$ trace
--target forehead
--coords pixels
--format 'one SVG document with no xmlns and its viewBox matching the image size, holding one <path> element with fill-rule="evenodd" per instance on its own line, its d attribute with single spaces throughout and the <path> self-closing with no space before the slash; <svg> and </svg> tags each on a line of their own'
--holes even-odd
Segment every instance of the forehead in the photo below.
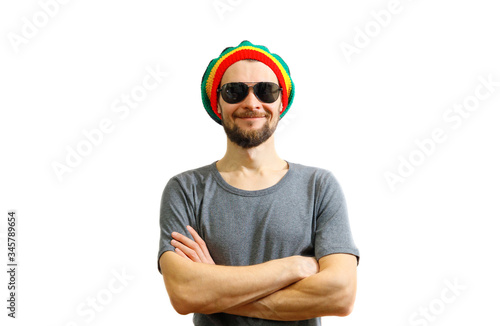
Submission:
<svg viewBox="0 0 500 326">
<path fill-rule="evenodd" d="M 225 72 L 221 80 L 221 85 L 231 82 L 258 82 L 265 81 L 278 83 L 278 80 L 273 70 L 263 63 L 259 61 L 254 61 L 240 60 L 230 66 Z"/>
</svg>

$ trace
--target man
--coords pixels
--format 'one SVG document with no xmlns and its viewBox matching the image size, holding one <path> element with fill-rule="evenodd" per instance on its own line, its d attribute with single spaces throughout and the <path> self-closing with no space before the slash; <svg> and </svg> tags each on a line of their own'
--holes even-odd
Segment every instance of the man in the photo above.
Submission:
<svg viewBox="0 0 500 326">
<path fill-rule="evenodd" d="M 160 220 L 161 233 L 158 257 L 158 269 L 163 275 L 166 288 L 174 309 L 181 314 L 194 313 L 194 325 L 320 325 L 320 316 L 345 316 L 351 313 L 356 291 L 356 270 L 359 259 L 359 252 L 352 239 L 344 196 L 338 182 L 330 171 L 286 161 L 277 156 L 274 144 L 274 133 L 279 121 L 289 109 L 294 97 L 295 89 L 287 65 L 278 55 L 270 53 L 267 48 L 245 41 L 236 47 L 226 48 L 219 57 L 211 61 L 202 79 L 202 97 L 205 108 L 212 119 L 222 125 L 227 135 L 227 150 L 223 158 L 208 165 L 176 175 L 168 181 L 161 199 Z"/>
</svg>

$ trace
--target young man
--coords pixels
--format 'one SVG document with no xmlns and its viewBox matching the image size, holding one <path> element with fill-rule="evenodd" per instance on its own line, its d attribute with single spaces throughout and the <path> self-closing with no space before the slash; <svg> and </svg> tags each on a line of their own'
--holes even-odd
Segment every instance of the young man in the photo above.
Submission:
<svg viewBox="0 0 500 326">
<path fill-rule="evenodd" d="M 328 170 L 289 162 L 280 158 L 275 150 L 274 135 L 278 122 L 290 108 L 295 90 L 287 65 L 278 55 L 270 53 L 267 48 L 245 41 L 236 47 L 225 49 L 218 58 L 211 61 L 202 79 L 202 97 L 205 108 L 212 119 L 222 125 L 227 135 L 227 150 L 223 158 L 208 165 L 176 175 L 168 181 L 161 199 L 160 220 L 161 233 L 158 257 L 158 269 L 163 275 L 166 288 L 174 309 L 181 314 L 194 313 L 194 325 L 320 325 L 320 316 L 347 316 L 352 310 L 356 292 L 356 269 L 360 257 L 351 234 L 343 192 L 333 174 Z"/>
</svg>

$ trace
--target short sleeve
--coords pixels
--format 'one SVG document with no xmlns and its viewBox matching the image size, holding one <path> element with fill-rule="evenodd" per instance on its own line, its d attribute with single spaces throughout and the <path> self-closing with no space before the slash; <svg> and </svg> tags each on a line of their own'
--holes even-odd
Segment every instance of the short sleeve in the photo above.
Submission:
<svg viewBox="0 0 500 326">
<path fill-rule="evenodd" d="M 345 253 L 355 255 L 359 265 L 359 251 L 354 242 L 350 227 L 345 197 L 339 183 L 330 171 L 324 170 L 325 172 L 319 184 L 319 194 L 317 197 L 317 207 L 315 245 L 315 255 L 317 260 L 324 256 L 335 253 Z"/>
<path fill-rule="evenodd" d="M 194 225 L 194 207 L 192 199 L 188 196 L 189 192 L 183 187 L 177 177 L 173 177 L 168 182 L 162 194 L 160 209 L 160 234 L 159 249 L 157 259 L 157 268 L 161 274 L 161 270 L 159 261 L 162 254 L 167 251 L 174 251 L 175 249 L 170 243 L 172 239 L 171 234 L 173 231 L 178 232 L 192 238 L 186 228 L 187 225 Z"/>
</svg>

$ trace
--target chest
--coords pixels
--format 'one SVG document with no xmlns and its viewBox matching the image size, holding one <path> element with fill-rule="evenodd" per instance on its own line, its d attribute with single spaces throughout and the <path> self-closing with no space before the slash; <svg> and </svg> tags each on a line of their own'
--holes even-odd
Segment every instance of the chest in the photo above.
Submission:
<svg viewBox="0 0 500 326">
<path fill-rule="evenodd" d="M 304 196 L 262 196 L 256 197 L 224 196 L 223 200 L 216 195 L 208 202 L 204 202 L 200 208 L 198 221 L 202 235 L 215 262 L 231 265 L 248 265 L 293 255 L 306 255 L 312 253 L 316 226 L 313 202 Z"/>
</svg>

